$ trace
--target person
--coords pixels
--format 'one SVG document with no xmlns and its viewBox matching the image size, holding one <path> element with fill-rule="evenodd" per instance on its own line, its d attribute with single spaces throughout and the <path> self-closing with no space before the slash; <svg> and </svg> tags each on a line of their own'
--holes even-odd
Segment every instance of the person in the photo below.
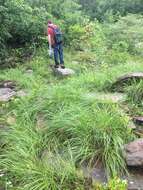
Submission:
<svg viewBox="0 0 143 190">
<path fill-rule="evenodd" d="M 52 21 L 48 21 L 48 26 L 47 31 L 49 46 L 49 54 L 51 58 L 52 55 L 54 50 L 54 59 L 55 63 L 54 67 L 57 68 L 61 67 L 63 69 L 65 68 L 64 63 L 63 52 L 63 48 L 62 39 L 60 39 L 62 34 L 59 29 L 57 25 L 53 24 Z"/>
</svg>

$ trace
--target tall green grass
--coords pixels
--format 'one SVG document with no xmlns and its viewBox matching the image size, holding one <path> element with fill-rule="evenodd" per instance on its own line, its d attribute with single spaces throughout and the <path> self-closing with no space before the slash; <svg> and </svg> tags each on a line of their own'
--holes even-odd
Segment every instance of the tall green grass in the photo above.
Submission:
<svg viewBox="0 0 143 190">
<path fill-rule="evenodd" d="M 37 57 L 31 63 L 27 63 L 25 67 L 23 66 L 18 68 L 5 71 L 0 74 L 0 79 L 15 80 L 18 84 L 18 88 L 25 88 L 29 93 L 27 97 L 17 98 L 7 104 L 6 105 L 7 114 L 16 116 L 16 123 L 9 126 L 10 130 L 0 133 L 1 139 L 4 141 L 5 145 L 1 152 L 0 159 L 0 168 L 4 170 L 8 179 L 12 182 L 14 189 L 35 190 L 71 190 L 73 189 L 80 190 L 84 189 L 84 177 L 75 166 L 79 167 L 83 161 L 87 161 L 92 167 L 98 160 L 102 161 L 107 171 L 108 176 L 118 175 L 126 170 L 126 165 L 123 156 L 123 145 L 132 139 L 132 132 L 127 128 L 128 122 L 128 118 L 121 111 L 120 105 L 110 102 L 106 102 L 84 99 L 82 96 L 88 92 L 102 91 L 106 92 L 112 83 L 119 76 L 125 73 L 134 71 L 143 70 L 140 62 L 131 64 L 130 63 L 114 66 L 103 65 L 99 66 L 85 67 L 78 65 L 75 68 L 78 74 L 70 78 L 64 79 L 55 78 L 51 75 L 51 71 L 48 65 L 47 58 Z M 44 119 L 44 126 L 38 127 L 37 121 L 40 114 Z M 33 75 L 26 75 L 26 69 L 30 67 L 33 71 Z M 68 63 L 67 65 L 72 67 L 71 60 L 66 59 Z"/>
</svg>

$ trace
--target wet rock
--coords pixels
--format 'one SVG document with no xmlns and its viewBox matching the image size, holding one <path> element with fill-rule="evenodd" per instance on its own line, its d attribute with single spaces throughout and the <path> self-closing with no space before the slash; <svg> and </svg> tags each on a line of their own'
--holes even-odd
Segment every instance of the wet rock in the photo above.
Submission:
<svg viewBox="0 0 143 190">
<path fill-rule="evenodd" d="M 143 166 L 143 138 L 136 140 L 126 145 L 125 146 L 125 158 L 128 166 Z"/>
<path fill-rule="evenodd" d="M 71 69 L 67 68 L 64 69 L 60 68 L 53 68 L 54 75 L 55 74 L 60 76 L 64 76 L 62 77 L 66 76 L 70 76 L 76 73 Z"/>
<path fill-rule="evenodd" d="M 118 78 L 117 79 L 111 86 L 111 89 L 114 90 L 122 91 L 124 90 L 120 87 L 124 87 L 125 83 L 126 84 L 130 85 L 133 81 L 138 81 L 143 79 L 143 72 L 136 72 L 134 73 L 130 73 L 122 76 Z"/>
<path fill-rule="evenodd" d="M 0 88 L 0 102 L 7 102 L 13 97 L 16 95 L 16 92 L 9 88 Z"/>
</svg>

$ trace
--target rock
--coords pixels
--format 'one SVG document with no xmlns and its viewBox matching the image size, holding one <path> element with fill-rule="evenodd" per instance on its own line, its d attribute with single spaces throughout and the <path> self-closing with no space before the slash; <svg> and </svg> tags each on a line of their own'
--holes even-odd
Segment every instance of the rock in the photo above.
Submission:
<svg viewBox="0 0 143 190">
<path fill-rule="evenodd" d="M 123 85 L 129 83 L 127 84 L 131 85 L 129 84 L 135 80 L 137 81 L 143 79 L 143 72 L 134 72 L 136 73 L 132 73 L 124 75 L 118 78 L 117 79 L 111 86 L 111 88 L 112 90 L 117 89 L 119 90 L 117 91 L 123 91 L 123 89 L 119 88 L 122 86 L 123 88 Z"/>
<path fill-rule="evenodd" d="M 139 125 L 143 125 L 143 117 L 141 116 L 136 116 L 138 117 L 133 117 L 133 121 L 137 124 Z"/>
<path fill-rule="evenodd" d="M 9 101 L 12 97 L 16 95 L 16 92 L 9 88 L 0 88 L 0 102 L 5 102 Z"/>
<path fill-rule="evenodd" d="M 102 93 L 96 92 L 98 93 L 88 93 L 84 95 L 84 98 L 88 100 L 95 100 L 105 102 L 109 102 L 116 103 L 125 101 L 126 97 L 125 94 L 119 93 L 112 93 L 114 94 L 109 93 L 105 94 L 106 93 Z"/>
<path fill-rule="evenodd" d="M 31 75 L 33 74 L 33 70 L 32 69 L 28 69 L 27 71 L 26 69 L 26 74 Z"/>
<path fill-rule="evenodd" d="M 10 80 L 5 80 L 7 81 L 0 81 L 0 88 L 7 88 L 14 89 L 16 87 L 16 83 L 15 82 Z"/>
<path fill-rule="evenodd" d="M 125 146 L 125 158 L 128 166 L 143 166 L 143 138 L 136 140 L 126 145 Z"/>
<path fill-rule="evenodd" d="M 132 119 L 136 127 L 135 131 L 134 132 L 137 136 L 142 138 L 143 136 L 143 117 L 137 116 L 139 117 L 133 117 L 133 119 Z"/>
<path fill-rule="evenodd" d="M 74 74 L 76 73 L 71 69 L 67 68 L 64 69 L 60 68 L 53 68 L 54 75 L 55 74 L 61 76 L 70 76 Z"/>
<path fill-rule="evenodd" d="M 80 63 L 77 61 L 72 61 L 72 64 L 77 65 Z"/>
<path fill-rule="evenodd" d="M 107 183 L 107 174 L 105 169 L 101 161 L 98 161 L 94 167 L 92 168 L 87 165 L 87 163 L 83 163 L 82 162 L 81 169 L 83 172 L 84 177 L 88 179 L 90 179 L 91 178 L 94 184 L 95 183 Z"/>
<path fill-rule="evenodd" d="M 129 175 L 123 177 L 123 179 L 127 180 L 128 182 L 128 190 L 143 190 L 143 169 L 141 168 L 132 167 L 128 168 L 128 171 Z"/>
</svg>

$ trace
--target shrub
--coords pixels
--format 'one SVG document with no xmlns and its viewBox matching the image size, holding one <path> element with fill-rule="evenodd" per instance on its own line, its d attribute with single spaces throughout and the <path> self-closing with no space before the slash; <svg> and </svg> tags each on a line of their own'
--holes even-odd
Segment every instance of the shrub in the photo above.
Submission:
<svg viewBox="0 0 143 190">
<path fill-rule="evenodd" d="M 105 36 L 107 37 L 108 41 L 108 46 L 109 48 L 113 48 L 117 45 L 115 44 L 119 44 L 118 48 L 119 47 L 121 47 L 121 42 L 125 50 L 132 54 L 138 54 L 142 55 L 142 53 L 139 45 L 137 44 L 142 43 L 143 36 L 142 31 L 143 26 L 142 22 L 143 18 L 142 15 L 129 14 L 125 17 L 121 17 L 119 21 L 115 23 L 111 24 L 105 24 L 104 27 Z M 123 50 L 123 47 L 122 48 Z"/>
<path fill-rule="evenodd" d="M 119 173 L 125 170 L 125 164 L 122 153 L 123 144 L 128 141 L 128 137 L 130 132 L 127 128 L 127 124 L 128 122 L 125 115 L 121 116 L 117 106 L 110 104 L 105 105 L 99 104 L 85 105 L 76 104 L 78 105 L 71 105 L 70 110 L 65 107 L 58 113 L 54 114 L 47 130 L 47 138 L 48 142 L 52 142 L 56 141 L 60 148 L 61 147 L 70 145 L 72 147 L 73 153 L 78 160 L 88 160 L 88 159 L 92 162 L 96 158 L 101 159 L 105 165 L 107 169 L 109 175 Z"/>
</svg>

